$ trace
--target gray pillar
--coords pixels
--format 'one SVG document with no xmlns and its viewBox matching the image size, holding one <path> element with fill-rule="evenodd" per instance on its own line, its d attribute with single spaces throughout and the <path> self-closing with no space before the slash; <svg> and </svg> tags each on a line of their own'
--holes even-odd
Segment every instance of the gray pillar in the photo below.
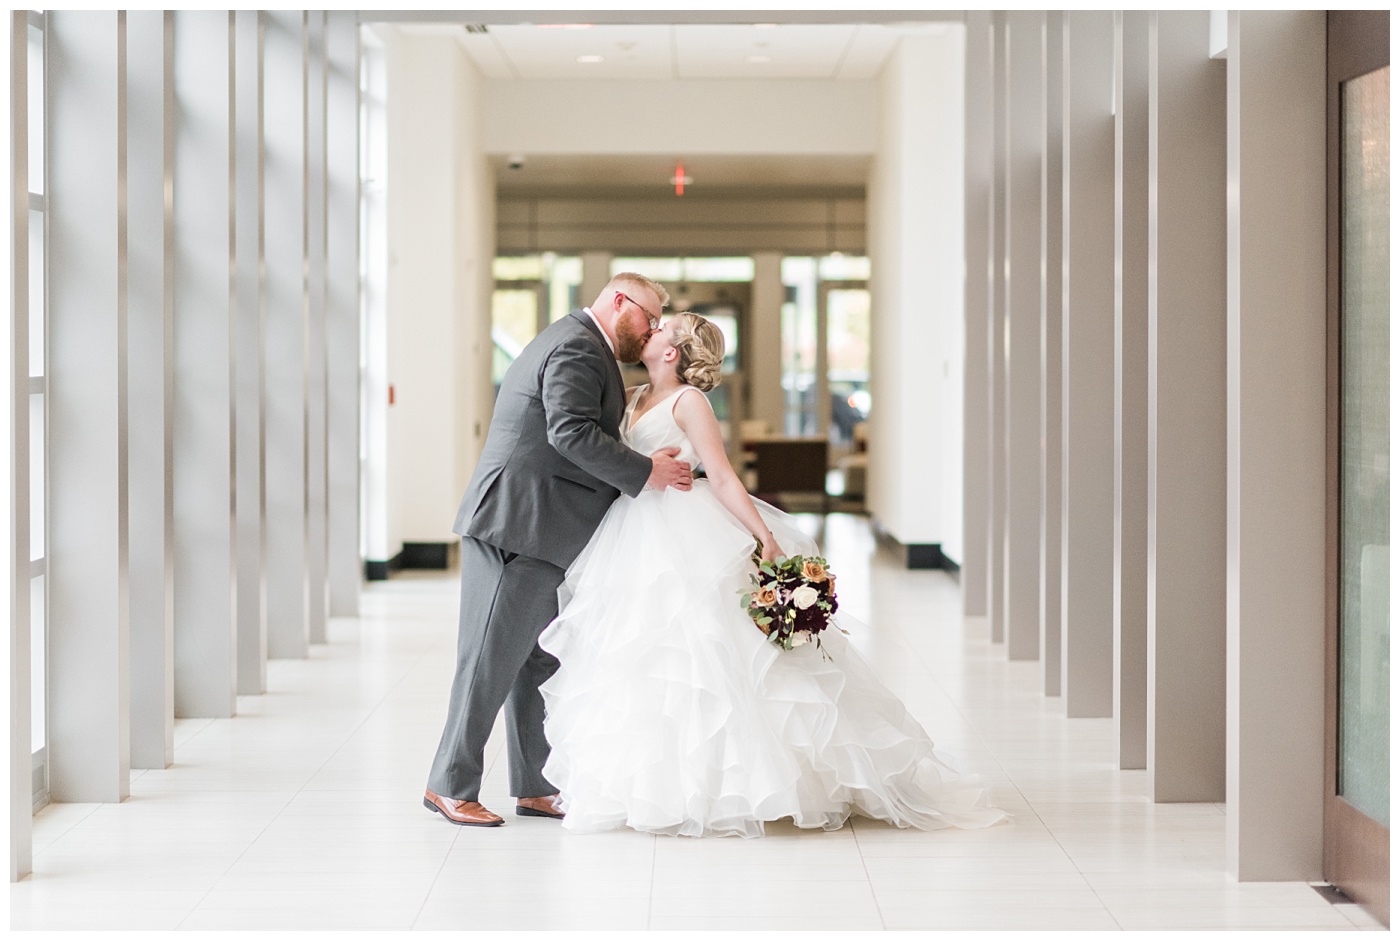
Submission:
<svg viewBox="0 0 1400 941">
<path fill-rule="evenodd" d="M 1114 635 L 1114 716 L 1120 769 L 1147 768 L 1147 426 L 1148 73 L 1148 12 L 1141 11 L 1115 12 L 1116 106 L 1115 338 Z"/>
<path fill-rule="evenodd" d="M 964 211 L 966 265 L 964 290 L 965 310 L 963 496 L 963 522 L 964 556 L 960 576 L 964 616 L 983 617 L 988 615 L 991 425 L 988 329 L 990 325 L 990 220 L 992 141 L 991 13 L 973 10 L 966 13 Z"/>
<path fill-rule="evenodd" d="M 306 657 L 309 639 L 308 627 L 306 447 L 307 357 L 305 190 L 306 159 L 305 130 L 306 38 L 302 11 L 264 12 L 264 210 L 265 294 L 264 403 L 265 415 L 266 585 L 268 656 L 276 658 Z"/>
<path fill-rule="evenodd" d="M 1006 636 L 1007 458 L 1006 452 L 1005 339 L 1005 281 L 1002 275 L 1006 264 L 1005 191 L 1007 90 L 1005 81 L 1006 71 L 1005 13 L 992 12 L 992 172 L 989 212 L 991 239 L 990 311 L 988 325 L 988 374 L 990 382 L 991 427 L 989 561 L 989 613 L 991 642 L 1004 643 Z"/>
<path fill-rule="evenodd" d="M 751 334 L 750 360 L 746 367 L 751 391 L 748 418 L 766 421 L 769 428 L 776 432 L 783 429 L 784 402 L 781 382 L 782 368 L 781 318 L 785 292 L 781 276 L 782 253 L 777 252 L 756 252 L 753 256 L 755 270 L 752 289 Z"/>
<path fill-rule="evenodd" d="M 326 451 L 326 372 L 327 366 L 326 303 L 327 289 L 326 266 L 326 98 L 325 11 L 307 11 L 306 168 L 307 308 L 306 485 L 307 500 L 306 527 L 308 603 L 308 636 L 310 643 L 326 643 L 326 621 L 329 605 L 326 566 L 326 494 L 327 474 Z"/>
<path fill-rule="evenodd" d="M 1148 659 L 1147 762 L 1149 794 L 1155 801 L 1221 801 L 1225 791 L 1225 337 L 1225 64 L 1200 54 L 1208 44 L 1210 12 L 1151 12 L 1149 92 L 1148 309 Z"/>
<path fill-rule="evenodd" d="M 235 481 L 234 315 L 233 302 L 233 35 L 231 13 L 181 10 L 174 14 L 174 74 L 177 111 L 174 180 L 175 295 L 174 310 L 175 404 L 173 457 L 174 503 L 175 706 L 178 717 L 230 717 L 236 706 Z"/>
<path fill-rule="evenodd" d="M 1039 368 L 1040 422 L 1039 482 L 1040 486 L 1039 581 L 1039 629 L 1042 682 L 1046 696 L 1061 696 L 1061 531 L 1062 487 L 1061 471 L 1062 373 L 1062 211 L 1063 43 L 1063 11 L 1047 11 L 1040 58 L 1042 68 L 1040 260 L 1040 357 Z"/>
<path fill-rule="evenodd" d="M 1063 400 L 1062 687 L 1068 717 L 1108 717 L 1112 715 L 1113 435 L 1113 333 L 1114 131 L 1112 113 L 1113 47 L 1113 13 L 1097 11 L 1064 14 L 1063 242 L 1064 392 Z"/>
<path fill-rule="evenodd" d="M 1005 632 L 1009 659 L 1034 660 L 1039 658 L 1040 490 L 1040 325 L 1041 251 L 1042 43 L 1045 18 L 1044 12 L 1008 12 L 1005 16 L 1007 52 L 1004 62 L 1006 91 L 1005 130 L 1006 147 L 1004 205 L 1007 262 L 1002 270 L 1004 280 L 1005 363 L 1007 499 L 1006 599 Z"/>
<path fill-rule="evenodd" d="M 1326 99 L 1326 14 L 1318 11 L 1230 12 L 1227 82 L 1227 557 L 1226 838 L 1227 868 L 1236 879 L 1252 881 L 1318 880 L 1321 873 L 1323 800 L 1326 495 Z"/>
<path fill-rule="evenodd" d="M 251 10 L 235 13 L 236 221 L 236 289 L 235 343 L 237 415 L 237 690 L 240 695 L 256 695 L 265 692 L 267 649 L 264 528 L 265 523 L 263 425 L 263 293 L 262 60 L 261 13 Z"/>
<path fill-rule="evenodd" d="M 327 69 L 326 121 L 327 135 L 327 268 L 326 320 L 327 342 L 327 573 L 330 616 L 358 616 L 363 567 L 360 550 L 360 461 L 359 450 L 360 372 L 360 341 L 359 30 L 353 11 L 328 12 L 326 39 Z"/>
<path fill-rule="evenodd" d="M 126 415 L 126 265 L 124 237 L 125 101 L 124 15 L 117 12 L 53 12 L 48 19 L 47 208 L 49 262 L 48 411 L 48 702 L 50 793 L 54 800 L 69 802 L 117 802 L 129 795 L 129 712 Z"/>
<path fill-rule="evenodd" d="M 9 645 L 9 708 L 10 724 L 8 833 L 11 883 L 32 873 L 32 687 L 30 526 L 29 439 L 30 380 L 29 357 L 29 194 L 27 114 L 28 88 L 27 10 L 11 11 L 6 20 L 3 67 L 9 83 L 9 95 L 0 100 L 0 122 L 11 129 L 8 148 L 0 151 L 0 176 L 9 181 L 6 227 L 0 236 L 9 260 L 9 296 L 4 299 L 10 313 L 6 357 L 9 373 L 8 392 L 4 398 L 7 459 L 10 487 L 5 510 L 9 518 L 9 537 L 3 548 L 8 584 Z"/>
<path fill-rule="evenodd" d="M 173 558 L 174 494 L 171 467 L 174 411 L 172 207 L 169 188 L 173 167 L 173 39 L 171 15 L 157 11 L 132 11 L 127 14 L 128 160 L 128 404 L 130 539 L 131 766 L 162 770 L 174 761 L 174 621 Z"/>
</svg>

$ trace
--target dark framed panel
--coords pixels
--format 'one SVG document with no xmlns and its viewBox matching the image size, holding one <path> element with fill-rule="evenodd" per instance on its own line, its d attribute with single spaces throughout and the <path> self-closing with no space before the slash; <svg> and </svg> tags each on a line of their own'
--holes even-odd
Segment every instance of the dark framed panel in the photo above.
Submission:
<svg viewBox="0 0 1400 941">
<path fill-rule="evenodd" d="M 1390 65 L 1389 10 L 1328 11 L 1327 127 L 1328 281 L 1328 397 L 1327 642 L 1326 673 L 1327 689 L 1324 877 L 1389 926 L 1389 828 L 1341 797 L 1342 771 L 1339 760 L 1341 746 L 1343 560 L 1341 538 L 1343 522 L 1342 464 L 1343 392 L 1342 357 L 1343 256 L 1343 85 Z"/>
</svg>

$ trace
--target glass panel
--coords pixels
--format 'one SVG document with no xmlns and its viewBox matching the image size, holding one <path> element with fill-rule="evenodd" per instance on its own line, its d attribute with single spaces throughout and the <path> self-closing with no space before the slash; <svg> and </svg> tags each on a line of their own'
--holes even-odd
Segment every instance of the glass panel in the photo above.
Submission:
<svg viewBox="0 0 1400 941">
<path fill-rule="evenodd" d="M 721 383 L 709 392 L 707 396 L 718 420 L 723 425 L 728 423 L 730 415 L 730 391 L 727 384 Z"/>
<path fill-rule="evenodd" d="M 493 385 L 498 389 L 506 370 L 537 332 L 538 305 L 539 294 L 533 289 L 498 289 L 493 292 L 492 318 L 493 360 L 492 358 Z"/>
<path fill-rule="evenodd" d="M 752 282 L 754 277 L 754 263 L 751 257 L 714 257 L 712 258 L 689 258 L 683 259 L 684 280 L 696 282 Z"/>
<path fill-rule="evenodd" d="M 44 158 L 44 130 L 45 125 L 44 92 L 44 47 L 43 32 L 33 26 L 28 26 L 28 129 L 29 191 L 38 194 L 45 193 Z"/>
<path fill-rule="evenodd" d="M 539 255 L 498 257 L 493 260 L 493 277 L 498 282 L 528 282 L 544 283 L 546 289 L 548 322 L 556 322 L 584 304 L 578 296 L 582 277 L 582 259 L 577 256 L 559 256 L 549 251 Z"/>
<path fill-rule="evenodd" d="M 816 406 L 817 354 L 817 265 L 815 259 L 808 257 L 790 257 L 783 259 L 781 269 L 786 299 L 781 309 L 782 383 L 784 399 L 784 433 L 788 435 L 814 435 L 819 427 Z"/>
<path fill-rule="evenodd" d="M 623 272 L 632 272 L 640 274 L 659 282 L 678 282 L 683 280 L 682 258 L 636 258 L 616 257 L 611 260 L 610 269 L 611 276 Z"/>
<path fill-rule="evenodd" d="M 731 381 L 726 379 L 706 394 L 717 419 L 723 441 L 727 452 L 731 443 L 733 423 L 732 418 L 733 402 Z"/>
<path fill-rule="evenodd" d="M 522 280 L 541 280 L 544 275 L 544 265 L 540 256 L 505 257 L 496 257 L 493 262 L 493 276 L 495 280 L 517 281 Z"/>
<path fill-rule="evenodd" d="M 831 402 L 830 439 L 835 443 L 852 444 L 856 425 L 868 418 L 870 407 L 869 381 L 870 361 L 870 295 L 866 289 L 831 289 L 827 296 L 827 323 L 828 377 Z"/>
<path fill-rule="evenodd" d="M 1340 563 L 1339 792 L 1350 804 L 1385 826 L 1389 825 L 1389 398 L 1390 303 L 1389 294 L 1389 197 L 1390 137 L 1389 66 L 1344 84 L 1342 113 L 1341 208 L 1341 294 Z"/>
<path fill-rule="evenodd" d="M 36 753 L 46 746 L 46 638 L 45 576 L 39 575 L 30 580 L 31 588 L 31 750 Z"/>
<path fill-rule="evenodd" d="M 722 374 L 734 373 L 739 367 L 741 355 L 739 321 L 737 311 L 730 305 L 718 306 L 706 304 L 698 304 L 689 309 L 715 324 L 720 330 L 724 340 L 725 355 L 722 364 Z"/>
<path fill-rule="evenodd" d="M 690 282 L 752 282 L 754 275 L 754 263 L 752 257 L 662 258 L 618 257 L 611 259 L 610 274 L 615 275 L 621 272 L 634 272 L 661 282 L 673 283 Z"/>
<path fill-rule="evenodd" d="M 30 414 L 30 533 L 31 559 L 43 559 L 46 551 L 45 538 L 45 469 L 46 465 L 45 442 L 45 396 L 41 393 L 34 393 L 29 396 Z"/>
<path fill-rule="evenodd" d="M 860 256 L 852 256 L 840 254 L 834 254 L 820 259 L 819 266 L 821 280 L 850 280 L 861 281 L 868 280 L 870 275 L 870 263 L 868 258 Z"/>
<path fill-rule="evenodd" d="M 374 30 L 364 25 L 359 29 L 361 48 L 360 170 L 361 174 L 360 239 L 361 396 L 360 400 L 361 454 L 360 514 L 360 551 L 363 558 L 375 560 L 388 559 L 387 434 L 389 405 L 387 272 L 389 268 L 387 230 L 387 185 L 388 153 L 386 53 Z"/>
<path fill-rule="evenodd" d="M 29 376 L 34 377 L 43 376 L 45 371 L 45 281 L 44 236 L 45 216 L 43 212 L 30 210 L 29 218 Z"/>
<path fill-rule="evenodd" d="M 566 316 L 573 310 L 593 301 L 592 297 L 585 302 L 579 298 L 579 290 L 582 280 L 582 258 L 575 256 L 559 256 L 553 258 L 549 268 L 548 278 L 549 290 L 549 321 L 552 323 Z"/>
</svg>

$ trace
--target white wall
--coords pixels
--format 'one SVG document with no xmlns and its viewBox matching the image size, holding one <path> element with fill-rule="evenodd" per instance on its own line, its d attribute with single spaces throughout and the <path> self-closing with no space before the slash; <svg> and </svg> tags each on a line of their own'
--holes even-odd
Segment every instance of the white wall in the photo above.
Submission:
<svg viewBox="0 0 1400 941">
<path fill-rule="evenodd" d="M 964 27 L 956 25 L 943 34 L 905 37 L 880 75 L 878 148 L 868 190 L 868 237 L 872 268 L 872 413 L 870 423 L 869 507 L 881 526 L 903 544 L 938 543 L 955 562 L 962 559 L 963 290 Z"/>
<path fill-rule="evenodd" d="M 482 349 L 488 331 L 490 260 L 494 253 L 494 183 L 482 154 L 480 110 L 482 81 L 455 40 L 444 37 L 404 37 L 398 30 L 386 28 L 389 204 L 388 221 L 388 377 L 396 395 L 387 417 L 388 552 L 394 555 L 404 542 L 452 542 L 451 524 L 477 455 L 490 413 L 489 350 Z"/>
</svg>

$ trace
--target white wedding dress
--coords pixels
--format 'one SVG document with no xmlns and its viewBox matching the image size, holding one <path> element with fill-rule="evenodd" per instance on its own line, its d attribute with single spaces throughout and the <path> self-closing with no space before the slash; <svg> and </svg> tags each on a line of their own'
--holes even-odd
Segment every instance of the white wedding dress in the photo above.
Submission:
<svg viewBox="0 0 1400 941">
<path fill-rule="evenodd" d="M 669 489 L 619 497 L 565 577 L 560 593 L 560 615 L 541 635 L 540 645 L 560 659 L 561 668 L 541 687 L 547 710 L 545 729 L 552 751 L 543 773 L 560 790 L 565 828 L 579 833 L 626 827 L 657 834 L 762 836 L 765 821 L 791 817 L 798 827 L 838 829 L 853 812 L 906 828 L 985 827 L 1008 815 L 988 804 L 987 790 L 937 759 L 929 737 L 839 631 L 830 626 L 821 636 L 829 661 L 813 643 L 784 652 L 766 639 L 741 606 L 741 590 L 749 584 L 755 540 L 701 480 L 688 492 Z M 692 389 L 685 386 L 632 423 L 634 396 L 623 421 L 623 441 L 642 454 L 675 445 L 693 468 L 698 455 L 672 416 L 676 398 Z M 759 510 L 785 554 L 817 554 L 817 548 L 787 515 L 760 501 Z"/>
</svg>

